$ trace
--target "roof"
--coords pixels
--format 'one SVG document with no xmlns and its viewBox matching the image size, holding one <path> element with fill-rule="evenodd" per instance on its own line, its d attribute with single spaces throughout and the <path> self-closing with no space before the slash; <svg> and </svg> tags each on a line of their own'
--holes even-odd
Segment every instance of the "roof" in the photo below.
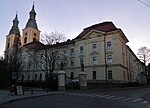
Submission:
<svg viewBox="0 0 150 108">
<path fill-rule="evenodd" d="M 41 50 L 39 49 L 44 49 L 45 45 L 42 43 L 38 41 L 35 41 L 24 45 L 23 47 L 27 48 L 28 49 L 36 49 Z"/>
<path fill-rule="evenodd" d="M 46 45 L 46 48 L 54 48 L 58 47 L 58 48 L 62 46 L 73 44 L 76 42 L 73 40 L 68 39 L 67 41 L 59 43 L 59 42 L 55 44 L 51 45 Z"/>
<path fill-rule="evenodd" d="M 93 25 L 83 29 L 83 31 L 75 38 L 77 39 L 82 37 L 86 34 L 92 30 L 96 30 L 104 32 L 115 31 L 113 30 L 118 30 L 118 28 L 116 28 L 114 24 L 110 21 L 111 22 L 105 22 Z"/>
<path fill-rule="evenodd" d="M 36 15 L 35 8 L 34 10 L 34 6 L 33 4 L 32 9 L 30 12 L 30 18 L 29 18 L 25 28 L 31 27 L 38 30 L 38 27 L 35 19 Z"/>
<path fill-rule="evenodd" d="M 14 35 L 20 36 L 20 33 L 18 25 L 19 23 L 18 18 L 16 13 L 16 16 L 14 20 L 13 21 L 13 25 L 9 33 L 9 35 L 12 34 L 16 34 Z"/>
</svg>

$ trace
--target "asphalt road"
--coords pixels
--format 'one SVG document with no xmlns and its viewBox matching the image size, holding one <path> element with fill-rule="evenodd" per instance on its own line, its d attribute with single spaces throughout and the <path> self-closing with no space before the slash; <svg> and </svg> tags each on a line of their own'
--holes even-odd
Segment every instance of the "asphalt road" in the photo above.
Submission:
<svg viewBox="0 0 150 108">
<path fill-rule="evenodd" d="M 150 104 L 149 102 L 144 100 L 143 97 L 149 93 L 150 93 L 150 89 L 148 88 L 142 88 L 144 89 L 139 89 L 121 90 L 117 90 L 103 91 L 89 92 L 83 93 L 73 92 L 75 93 L 70 92 L 65 94 L 57 95 L 53 95 L 35 98 L 33 98 L 22 100 L 17 101 L 5 104 L 5 105 L 2 106 L 5 108 L 150 108 Z"/>
</svg>

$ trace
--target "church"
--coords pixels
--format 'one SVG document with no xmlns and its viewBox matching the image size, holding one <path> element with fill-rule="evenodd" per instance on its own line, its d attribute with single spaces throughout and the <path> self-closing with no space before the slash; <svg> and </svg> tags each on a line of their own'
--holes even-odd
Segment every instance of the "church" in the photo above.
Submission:
<svg viewBox="0 0 150 108">
<path fill-rule="evenodd" d="M 83 31 L 73 39 L 62 42 L 51 45 L 45 45 L 40 42 L 40 31 L 36 22 L 36 13 L 34 5 L 33 5 L 31 10 L 29 14 L 29 18 L 23 30 L 21 36 L 18 25 L 19 23 L 17 13 L 13 21 L 13 25 L 10 31 L 6 37 L 5 60 L 9 65 L 10 71 L 11 69 L 12 79 L 20 80 L 24 82 L 31 81 L 45 81 L 46 77 L 53 73 L 57 73 L 60 69 L 60 64 L 63 64 L 63 68 L 66 73 L 66 82 L 73 79 L 79 79 L 79 74 L 81 70 L 81 64 L 84 64 L 84 70 L 87 75 L 87 83 L 104 83 L 108 82 L 115 83 L 121 83 L 136 82 L 139 80 L 138 76 L 143 70 L 143 63 L 140 61 L 127 44 L 129 41 L 121 29 L 116 27 L 111 21 L 108 21 L 92 25 L 83 29 Z"/>
</svg>

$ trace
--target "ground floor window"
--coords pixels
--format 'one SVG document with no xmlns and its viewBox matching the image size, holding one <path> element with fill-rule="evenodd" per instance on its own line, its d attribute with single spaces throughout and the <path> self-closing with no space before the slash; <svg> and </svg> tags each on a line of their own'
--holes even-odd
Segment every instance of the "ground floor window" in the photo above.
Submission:
<svg viewBox="0 0 150 108">
<path fill-rule="evenodd" d="M 112 70 L 108 70 L 108 80 L 112 80 Z"/>
<path fill-rule="evenodd" d="M 96 71 L 93 71 L 93 79 L 96 79 Z"/>
<path fill-rule="evenodd" d="M 70 73 L 70 78 L 73 79 L 73 72 Z"/>
<path fill-rule="evenodd" d="M 28 74 L 28 80 L 30 80 L 30 74 Z"/>
</svg>

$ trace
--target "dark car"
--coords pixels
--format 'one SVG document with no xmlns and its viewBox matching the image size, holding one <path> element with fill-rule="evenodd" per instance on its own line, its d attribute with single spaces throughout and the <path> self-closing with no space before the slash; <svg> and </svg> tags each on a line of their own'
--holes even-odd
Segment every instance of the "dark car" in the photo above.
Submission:
<svg viewBox="0 0 150 108">
<path fill-rule="evenodd" d="M 75 80 L 71 80 L 71 82 L 67 83 L 66 86 L 67 89 L 80 89 L 80 84 L 78 79 L 73 79 Z"/>
</svg>

